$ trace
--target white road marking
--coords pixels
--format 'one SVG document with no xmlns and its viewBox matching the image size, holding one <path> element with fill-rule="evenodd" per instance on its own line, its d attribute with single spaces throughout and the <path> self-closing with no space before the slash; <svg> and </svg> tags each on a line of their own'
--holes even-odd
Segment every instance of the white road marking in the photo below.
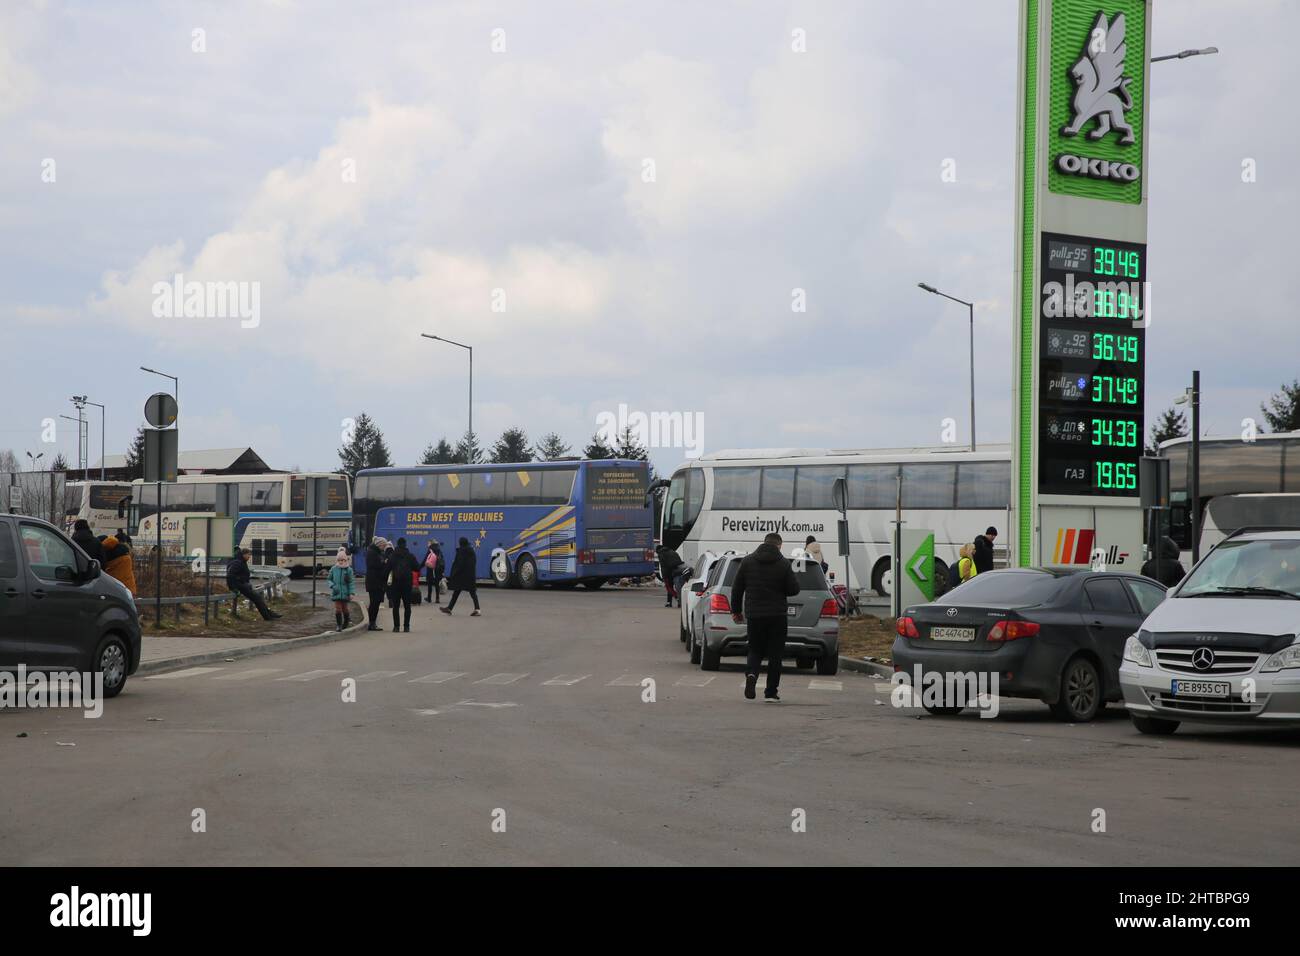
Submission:
<svg viewBox="0 0 1300 956">
<path fill-rule="evenodd" d="M 195 667 L 162 674 L 150 675 L 145 678 L 150 680 L 161 679 L 178 679 L 196 676 L 207 673 L 223 670 L 221 667 Z"/>
<path fill-rule="evenodd" d="M 311 681 L 323 677 L 345 673 L 345 670 L 322 669 L 318 669 L 287 677 L 277 678 L 278 681 L 296 681 L 300 682 Z"/>
<path fill-rule="evenodd" d="M 606 686 L 640 686 L 644 677 L 639 675 L 625 674 L 608 683 Z"/>
<path fill-rule="evenodd" d="M 429 716 L 438 715 L 441 711 L 434 709 L 417 709 L 412 712 L 422 716 Z"/>
<path fill-rule="evenodd" d="M 466 676 L 466 672 L 437 672 L 408 681 L 414 683 L 443 683 L 461 677 Z"/>
<path fill-rule="evenodd" d="M 515 682 L 529 676 L 527 673 L 498 673 L 472 683 L 479 684 L 504 685 Z"/>
<path fill-rule="evenodd" d="M 704 687 L 716 679 L 716 675 L 704 675 L 688 675 L 680 678 L 674 683 L 678 686 Z"/>
<path fill-rule="evenodd" d="M 580 682 L 592 676 L 589 674 L 577 676 L 571 675 L 559 675 L 549 680 L 543 682 L 543 686 L 551 685 L 570 686 Z"/>
<path fill-rule="evenodd" d="M 356 682 L 373 682 L 403 675 L 408 671 L 374 671 L 356 677 Z"/>
<path fill-rule="evenodd" d="M 219 675 L 214 678 L 216 680 L 227 680 L 236 681 L 253 679 L 259 677 L 268 676 L 275 673 L 280 673 L 283 669 L 275 668 L 256 668 L 228 674 Z"/>
<path fill-rule="evenodd" d="M 457 702 L 456 706 L 476 706 L 494 708 L 499 708 L 514 707 L 518 705 L 514 702 L 481 702 L 470 700 L 464 700 Z"/>
<path fill-rule="evenodd" d="M 828 680 L 810 679 L 808 689 L 813 690 L 817 690 L 842 691 L 842 682 L 837 680 Z"/>
</svg>

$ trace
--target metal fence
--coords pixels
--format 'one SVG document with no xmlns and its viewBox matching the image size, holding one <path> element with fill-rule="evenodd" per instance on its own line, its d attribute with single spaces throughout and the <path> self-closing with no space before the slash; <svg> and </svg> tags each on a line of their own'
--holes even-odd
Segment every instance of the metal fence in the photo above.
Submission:
<svg viewBox="0 0 1300 956">
<path fill-rule="evenodd" d="M 65 515 L 69 509 L 77 507 L 80 503 L 73 500 L 67 488 L 67 476 L 65 472 L 46 471 L 0 472 L 0 508 L 6 513 L 12 512 L 45 520 L 63 528 Z M 11 488 L 17 488 L 20 492 L 16 498 L 12 497 Z"/>
</svg>

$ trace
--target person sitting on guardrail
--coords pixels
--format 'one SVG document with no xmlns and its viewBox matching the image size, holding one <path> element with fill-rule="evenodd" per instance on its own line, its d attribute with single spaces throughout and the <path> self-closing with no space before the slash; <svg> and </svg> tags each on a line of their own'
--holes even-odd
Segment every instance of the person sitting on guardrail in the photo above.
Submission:
<svg viewBox="0 0 1300 956">
<path fill-rule="evenodd" d="M 335 557 L 335 566 L 331 568 L 327 577 L 330 588 L 330 595 L 335 607 L 336 631 L 340 632 L 351 626 L 350 611 L 350 601 L 355 591 L 355 577 L 346 547 L 340 547 Z"/>
<path fill-rule="evenodd" d="M 248 564 L 248 559 L 251 555 L 251 550 L 243 547 L 226 564 L 226 581 L 228 589 L 245 598 L 256 608 L 265 620 L 279 619 L 282 615 L 270 610 L 261 596 L 251 587 L 251 574 Z M 237 596 L 234 602 L 237 606 Z"/>
<path fill-rule="evenodd" d="M 134 574 L 132 554 L 128 545 L 113 535 L 108 535 L 101 543 L 104 555 L 103 571 L 123 584 L 133 596 L 136 592 L 136 582 Z"/>
</svg>

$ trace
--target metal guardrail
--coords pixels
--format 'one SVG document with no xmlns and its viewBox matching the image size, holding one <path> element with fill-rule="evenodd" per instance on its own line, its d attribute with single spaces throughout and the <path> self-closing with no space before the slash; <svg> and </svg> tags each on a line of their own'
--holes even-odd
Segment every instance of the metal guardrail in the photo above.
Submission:
<svg viewBox="0 0 1300 956">
<path fill-rule="evenodd" d="M 201 594 L 192 596 L 164 597 L 160 600 L 155 597 L 136 597 L 134 601 L 138 613 L 142 614 L 152 607 L 156 608 L 160 604 L 174 609 L 175 620 L 179 624 L 181 609 L 186 604 L 211 605 L 233 600 L 232 613 L 238 617 L 238 602 L 247 598 L 225 588 L 224 574 L 218 585 L 223 589 L 209 594 Z M 283 595 L 285 583 L 290 579 L 289 571 L 252 566 L 249 575 L 255 579 L 261 579 L 260 583 L 253 582 L 250 586 L 267 598 L 277 598 Z"/>
</svg>

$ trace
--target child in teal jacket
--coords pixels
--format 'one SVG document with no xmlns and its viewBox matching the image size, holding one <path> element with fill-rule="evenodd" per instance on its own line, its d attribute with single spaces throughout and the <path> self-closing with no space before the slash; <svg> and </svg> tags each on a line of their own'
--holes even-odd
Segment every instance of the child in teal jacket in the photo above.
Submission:
<svg viewBox="0 0 1300 956">
<path fill-rule="evenodd" d="M 336 630 L 340 632 L 350 626 L 350 600 L 355 592 L 355 578 L 351 565 L 351 560 L 344 546 L 340 548 L 336 556 L 335 566 L 328 572 L 328 581 L 330 588 L 330 595 L 335 607 Z"/>
</svg>

